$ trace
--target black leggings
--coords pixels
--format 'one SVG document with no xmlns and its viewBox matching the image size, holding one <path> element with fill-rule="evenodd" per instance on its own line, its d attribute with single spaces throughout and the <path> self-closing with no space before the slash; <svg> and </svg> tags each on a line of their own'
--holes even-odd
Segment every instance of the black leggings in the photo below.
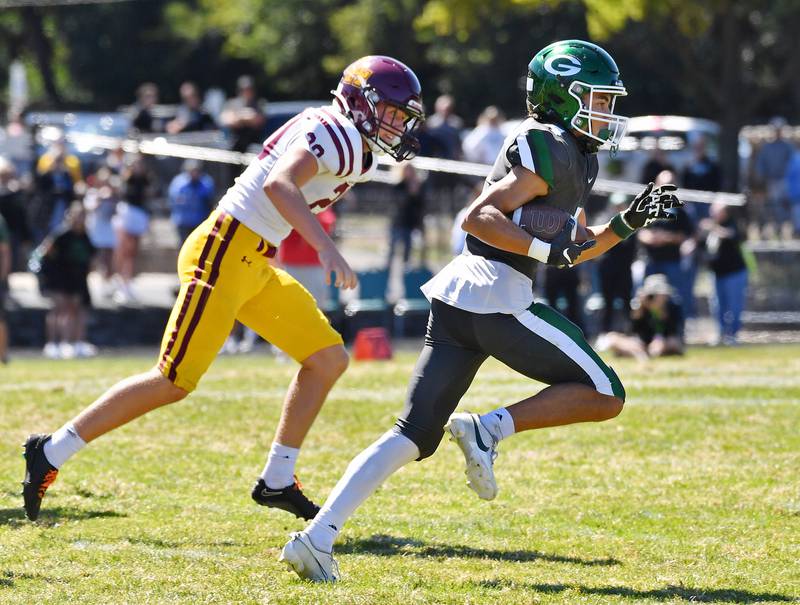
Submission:
<svg viewBox="0 0 800 605">
<path fill-rule="evenodd" d="M 538 303 L 520 314 L 478 314 L 462 310 L 434 299 L 432 304 L 424 346 L 416 364 L 410 383 L 404 410 L 396 424 L 396 430 L 414 442 L 420 450 L 420 459 L 432 455 L 440 443 L 446 422 L 469 387 L 482 363 L 491 355 L 522 375 L 546 384 L 581 383 L 624 400 L 624 390 L 617 376 L 589 346 L 579 328 L 548 306 Z"/>
</svg>

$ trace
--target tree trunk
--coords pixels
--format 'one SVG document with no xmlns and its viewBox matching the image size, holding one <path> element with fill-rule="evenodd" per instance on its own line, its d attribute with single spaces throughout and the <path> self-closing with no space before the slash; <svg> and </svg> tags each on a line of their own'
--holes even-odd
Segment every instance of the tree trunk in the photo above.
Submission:
<svg viewBox="0 0 800 605">
<path fill-rule="evenodd" d="M 744 123 L 744 116 L 739 115 L 740 111 L 734 106 L 724 111 L 721 117 L 721 131 L 719 143 L 719 157 L 722 179 L 722 191 L 740 191 L 739 180 L 739 174 L 740 160 L 738 150 L 738 134 Z"/>
<path fill-rule="evenodd" d="M 721 117 L 720 160 L 722 179 L 722 190 L 727 191 L 738 191 L 739 176 L 738 132 L 748 116 L 743 115 L 742 104 L 738 99 L 744 90 L 741 74 L 742 66 L 740 44 L 740 29 L 739 16 L 734 5 L 730 4 L 722 14 L 720 50 L 721 50 L 721 74 L 720 89 L 722 93 L 719 113 Z"/>
<path fill-rule="evenodd" d="M 62 99 L 56 85 L 52 66 L 53 56 L 53 50 L 51 42 L 47 37 L 44 28 L 42 13 L 34 7 L 29 6 L 21 8 L 21 13 L 27 37 L 33 50 L 41 75 L 46 95 L 50 103 L 57 108 L 62 105 Z"/>
</svg>

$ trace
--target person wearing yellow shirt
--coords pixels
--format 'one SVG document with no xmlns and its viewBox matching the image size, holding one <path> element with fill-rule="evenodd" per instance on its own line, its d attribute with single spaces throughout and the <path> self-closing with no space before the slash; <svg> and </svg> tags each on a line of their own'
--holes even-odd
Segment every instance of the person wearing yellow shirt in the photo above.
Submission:
<svg viewBox="0 0 800 605">
<path fill-rule="evenodd" d="M 80 161 L 76 156 L 67 153 L 63 140 L 57 140 L 51 146 L 39 159 L 37 163 L 36 170 L 38 174 L 44 174 L 50 171 L 56 163 L 59 158 L 63 158 L 64 164 L 70 175 L 74 184 L 82 182 L 82 173 Z"/>
</svg>

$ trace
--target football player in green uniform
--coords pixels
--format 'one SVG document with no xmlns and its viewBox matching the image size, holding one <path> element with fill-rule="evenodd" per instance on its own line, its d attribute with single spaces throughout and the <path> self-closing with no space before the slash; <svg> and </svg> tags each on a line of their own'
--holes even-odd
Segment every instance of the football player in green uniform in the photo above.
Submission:
<svg viewBox="0 0 800 605">
<path fill-rule="evenodd" d="M 481 193 L 469 208 L 462 226 L 468 234 L 464 251 L 421 288 L 432 303 L 425 343 L 412 375 L 405 408 L 394 427 L 353 460 L 318 514 L 304 531 L 294 534 L 282 551 L 281 558 L 302 577 L 320 581 L 335 581 L 339 573 L 332 555 L 333 541 L 350 515 L 388 476 L 407 463 L 432 455 L 447 429 L 464 452 L 468 485 L 483 499 L 495 498 L 497 489 L 493 468 L 498 443 L 515 432 L 613 418 L 621 412 L 626 395 L 617 374 L 594 352 L 578 328 L 552 308 L 533 301 L 533 283 L 539 262 L 564 267 L 598 256 L 652 220 L 672 218 L 667 209 L 681 205 L 671 184 L 654 189 L 651 183 L 626 209 L 606 224 L 590 227 L 593 239 L 582 244 L 574 241 L 575 220 L 585 225 L 583 207 L 598 173 L 596 152 L 603 143 L 616 147 L 624 133 L 627 119 L 614 113 L 616 98 L 627 94 L 614 60 L 600 47 L 577 39 L 552 43 L 534 56 L 528 67 L 527 90 L 528 116 L 506 140 Z M 486 358 L 494 357 L 525 376 L 550 385 L 528 398 L 483 415 L 453 412 Z M 567 211 L 572 217 L 549 243 L 537 239 L 519 226 L 522 206 L 532 200 Z"/>
</svg>

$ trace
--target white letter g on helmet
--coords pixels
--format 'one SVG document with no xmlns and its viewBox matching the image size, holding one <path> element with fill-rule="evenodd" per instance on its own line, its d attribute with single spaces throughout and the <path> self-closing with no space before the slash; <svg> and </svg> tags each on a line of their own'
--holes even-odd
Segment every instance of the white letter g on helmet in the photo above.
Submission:
<svg viewBox="0 0 800 605">
<path fill-rule="evenodd" d="M 552 74 L 556 75 L 571 76 L 577 74 L 581 69 L 581 64 L 578 58 L 568 55 L 554 55 L 546 59 L 543 66 L 545 70 Z"/>
</svg>

